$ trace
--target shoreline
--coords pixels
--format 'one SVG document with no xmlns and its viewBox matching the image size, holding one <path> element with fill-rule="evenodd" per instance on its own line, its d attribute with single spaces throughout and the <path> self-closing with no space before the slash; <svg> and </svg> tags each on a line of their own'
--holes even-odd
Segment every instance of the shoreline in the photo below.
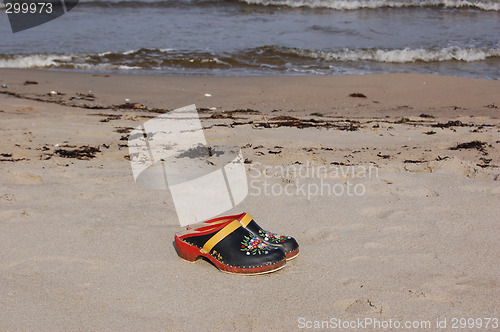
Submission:
<svg viewBox="0 0 500 332">
<path fill-rule="evenodd" d="M 495 114 L 487 105 L 500 105 L 500 99 L 496 93 L 500 84 L 498 80 L 424 74 L 399 74 L 336 75 L 272 76 L 168 76 L 61 72 L 30 69 L 10 69 L 0 68 L 0 84 L 12 82 L 18 87 L 14 92 L 30 91 L 41 94 L 58 89 L 65 93 L 84 93 L 92 88 L 92 83 L 100 88 L 105 95 L 101 102 L 105 104 L 122 103 L 125 98 L 153 107 L 174 108 L 195 104 L 200 108 L 216 107 L 220 109 L 249 105 L 261 108 L 261 112 L 276 109 L 285 109 L 298 110 L 305 108 L 318 111 L 331 111 L 340 115 L 352 115 L 356 110 L 362 112 L 377 111 L 381 116 L 399 114 L 383 112 L 400 106 L 399 113 L 415 115 L 408 106 L 422 110 L 432 108 L 446 116 L 478 116 Z M 42 83 L 38 85 L 22 86 L 25 80 L 50 80 L 50 86 Z M 363 93 L 367 98 L 348 98 L 351 93 Z M 141 84 L 150 83 L 146 89 L 141 89 Z M 266 95 L 266 90 L 272 90 L 274 95 Z M 168 101 L 160 97 L 162 93 L 168 96 Z M 120 91 L 126 91 L 128 97 L 122 95 Z M 210 93 L 212 97 L 205 97 L 205 93 Z M 452 108 L 453 113 L 446 109 Z M 0 88 L 0 91 L 10 90 Z"/>
</svg>

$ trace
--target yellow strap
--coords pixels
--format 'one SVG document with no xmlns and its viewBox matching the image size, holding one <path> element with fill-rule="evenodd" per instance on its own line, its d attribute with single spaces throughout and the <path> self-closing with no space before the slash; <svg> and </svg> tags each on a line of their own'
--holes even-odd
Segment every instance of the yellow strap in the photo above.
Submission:
<svg viewBox="0 0 500 332">
<path fill-rule="evenodd" d="M 253 218 L 250 214 L 246 213 L 244 217 L 242 218 L 240 222 L 243 227 L 246 227 L 253 219 Z"/>
<path fill-rule="evenodd" d="M 223 239 L 238 228 L 242 226 L 238 220 L 234 220 L 219 231 L 207 241 L 203 247 L 200 251 L 202 253 L 209 253 L 214 246 Z"/>
</svg>

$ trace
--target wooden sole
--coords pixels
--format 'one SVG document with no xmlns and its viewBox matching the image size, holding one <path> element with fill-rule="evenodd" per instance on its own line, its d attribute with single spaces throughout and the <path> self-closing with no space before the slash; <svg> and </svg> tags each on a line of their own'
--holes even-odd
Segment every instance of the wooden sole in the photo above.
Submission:
<svg viewBox="0 0 500 332">
<path fill-rule="evenodd" d="M 177 252 L 180 258 L 188 262 L 193 263 L 202 257 L 204 257 L 214 264 L 220 271 L 232 274 L 245 275 L 255 275 L 269 273 L 277 271 L 284 267 L 286 263 L 286 258 L 280 261 L 273 264 L 265 265 L 258 267 L 247 268 L 243 268 L 232 266 L 227 265 L 214 258 L 214 257 L 207 253 L 201 253 L 199 248 L 183 241 L 176 236 L 175 241 Z"/>
<path fill-rule="evenodd" d="M 299 249 L 297 249 L 287 254 L 284 255 L 286 255 L 286 259 L 287 261 L 291 260 L 295 258 L 299 255 Z"/>
</svg>

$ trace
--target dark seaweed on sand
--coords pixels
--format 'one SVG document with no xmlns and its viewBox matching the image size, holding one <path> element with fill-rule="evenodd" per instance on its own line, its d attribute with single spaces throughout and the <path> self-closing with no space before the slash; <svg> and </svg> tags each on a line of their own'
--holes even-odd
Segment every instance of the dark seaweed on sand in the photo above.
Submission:
<svg viewBox="0 0 500 332">
<path fill-rule="evenodd" d="M 355 98 L 367 98 L 366 95 L 363 94 L 363 93 L 355 92 L 357 93 L 352 93 L 348 96 Z"/>
<path fill-rule="evenodd" d="M 331 122 L 313 119 L 300 119 L 290 116 L 278 116 L 270 119 L 269 118 L 269 122 L 259 122 L 252 124 L 257 128 L 267 128 L 290 127 L 295 127 L 300 129 L 313 127 L 316 128 L 335 128 L 342 131 L 355 131 L 359 129 L 358 121 L 349 120 L 345 120 L 346 123 L 331 123 Z M 235 125 L 236 123 L 231 124 Z"/>
<path fill-rule="evenodd" d="M 115 132 L 119 133 L 126 134 L 130 133 L 134 128 L 130 127 L 116 127 L 114 131 Z"/>
<path fill-rule="evenodd" d="M 450 150 L 471 149 L 476 149 L 482 151 L 487 143 L 476 140 L 473 141 L 459 144 L 454 147 L 450 147 Z"/>
<path fill-rule="evenodd" d="M 446 123 L 441 123 L 433 124 L 432 127 L 445 128 L 454 127 L 456 126 L 461 127 L 465 127 L 470 125 L 466 124 L 465 124 L 458 120 L 454 121 L 449 121 Z"/>
<path fill-rule="evenodd" d="M 381 153 L 380 151 L 378 154 L 377 152 L 377 155 L 379 158 L 388 159 L 390 158 L 390 155 L 386 155 Z"/>
<path fill-rule="evenodd" d="M 12 158 L 12 153 L 0 153 L 0 161 L 1 162 L 15 162 L 19 161 L 26 160 L 25 158 L 21 158 L 15 159 L 17 158 Z M 5 157 L 3 158 L 1 158 L 1 157 Z"/>
<path fill-rule="evenodd" d="M 145 106 L 139 103 L 135 103 L 128 102 L 121 104 L 117 105 L 113 105 L 113 108 L 120 109 L 143 109 L 144 107 Z"/>
<path fill-rule="evenodd" d="M 78 147 L 80 148 L 70 150 L 68 149 L 58 149 L 54 151 L 54 153 L 61 157 L 66 158 L 75 158 L 81 160 L 89 160 L 95 157 L 95 156 L 97 152 L 101 152 L 99 148 L 99 147 L 84 146 Z"/>
</svg>

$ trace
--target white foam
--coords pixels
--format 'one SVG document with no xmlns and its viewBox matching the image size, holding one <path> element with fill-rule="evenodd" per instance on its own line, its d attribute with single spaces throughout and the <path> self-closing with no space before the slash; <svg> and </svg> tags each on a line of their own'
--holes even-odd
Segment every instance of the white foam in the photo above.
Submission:
<svg viewBox="0 0 500 332">
<path fill-rule="evenodd" d="M 35 55 L 26 55 L 8 56 L 8 58 L 0 59 L 0 68 L 56 68 L 64 66 L 67 67 L 72 67 L 76 69 L 95 70 L 112 70 L 116 69 L 121 70 L 133 70 L 142 69 L 141 67 L 106 63 L 94 64 L 85 63 L 85 60 L 89 58 L 83 55 L 79 56 L 73 55 L 51 55 L 37 54 Z M 110 52 L 105 52 L 98 55 L 102 56 L 108 54 Z M 77 59 L 77 63 L 73 61 Z"/>
<path fill-rule="evenodd" d="M 396 50 L 344 50 L 332 52 L 291 49 L 281 50 L 285 53 L 295 54 L 300 56 L 326 60 L 327 61 L 373 61 L 389 63 L 410 63 L 419 61 L 428 62 L 437 62 L 454 60 L 467 62 L 480 61 L 484 60 L 490 57 L 496 57 L 500 56 L 500 48 L 492 49 L 478 49 L 454 47 L 448 47 L 437 50 L 415 49 L 408 48 Z"/>
<path fill-rule="evenodd" d="M 122 70 L 135 70 L 142 69 L 141 67 L 135 66 L 120 65 L 116 67 L 119 69 Z"/>
<path fill-rule="evenodd" d="M 138 50 L 129 50 L 121 53 L 124 55 L 128 55 L 136 53 Z"/>
<path fill-rule="evenodd" d="M 0 68 L 40 68 L 59 67 L 61 64 L 61 62 L 66 63 L 72 59 L 72 55 L 48 55 L 38 54 L 36 55 L 21 55 L 10 58 L 0 59 Z"/>
<path fill-rule="evenodd" d="M 500 3 L 492 1 L 479 1 L 457 0 L 409 0 L 405 1 L 399 0 L 357 0 L 353 1 L 347 0 L 239 0 L 251 4 L 268 6 L 268 5 L 293 7 L 326 8 L 338 10 L 354 10 L 368 8 L 368 9 L 383 8 L 423 7 L 430 7 L 443 6 L 449 8 L 459 8 L 466 7 L 492 11 L 500 11 Z"/>
<path fill-rule="evenodd" d="M 99 56 L 101 57 L 106 56 L 114 53 L 112 52 L 108 51 L 106 52 L 98 53 L 98 57 Z"/>
<path fill-rule="evenodd" d="M 101 64 L 93 64 L 80 63 L 76 64 L 72 64 L 76 69 L 93 70 L 125 70 L 123 71 L 130 70 L 136 70 L 141 69 L 143 68 L 135 66 L 119 65 L 115 65 L 107 63 Z"/>
<path fill-rule="evenodd" d="M 369 61 L 400 64 L 420 62 L 431 62 L 460 61 L 467 62 L 482 61 L 494 57 L 500 57 L 500 48 L 466 48 L 454 46 L 438 49 L 412 49 L 408 48 L 391 50 L 377 49 L 346 49 L 335 51 L 308 50 L 302 49 L 273 47 L 271 52 L 279 54 L 286 58 L 296 56 L 312 59 L 317 59 L 329 62 Z M 53 54 L 35 54 L 33 55 L 6 55 L 0 56 L 0 68 L 70 68 L 90 70 L 128 70 L 149 69 L 120 62 L 107 62 L 95 63 L 91 54 L 69 54 L 65 55 Z M 215 63 L 232 67 L 232 65 L 218 58 L 202 58 L 201 63 Z M 300 68 L 290 65 L 287 71 L 299 71 L 303 70 L 310 71 L 310 68 Z M 268 66 L 272 69 L 277 69 L 271 65 L 263 63 L 262 68 Z M 106 52 L 98 54 L 102 56 L 110 53 Z M 161 67 L 153 67 L 153 69 L 161 69 Z"/>
</svg>

